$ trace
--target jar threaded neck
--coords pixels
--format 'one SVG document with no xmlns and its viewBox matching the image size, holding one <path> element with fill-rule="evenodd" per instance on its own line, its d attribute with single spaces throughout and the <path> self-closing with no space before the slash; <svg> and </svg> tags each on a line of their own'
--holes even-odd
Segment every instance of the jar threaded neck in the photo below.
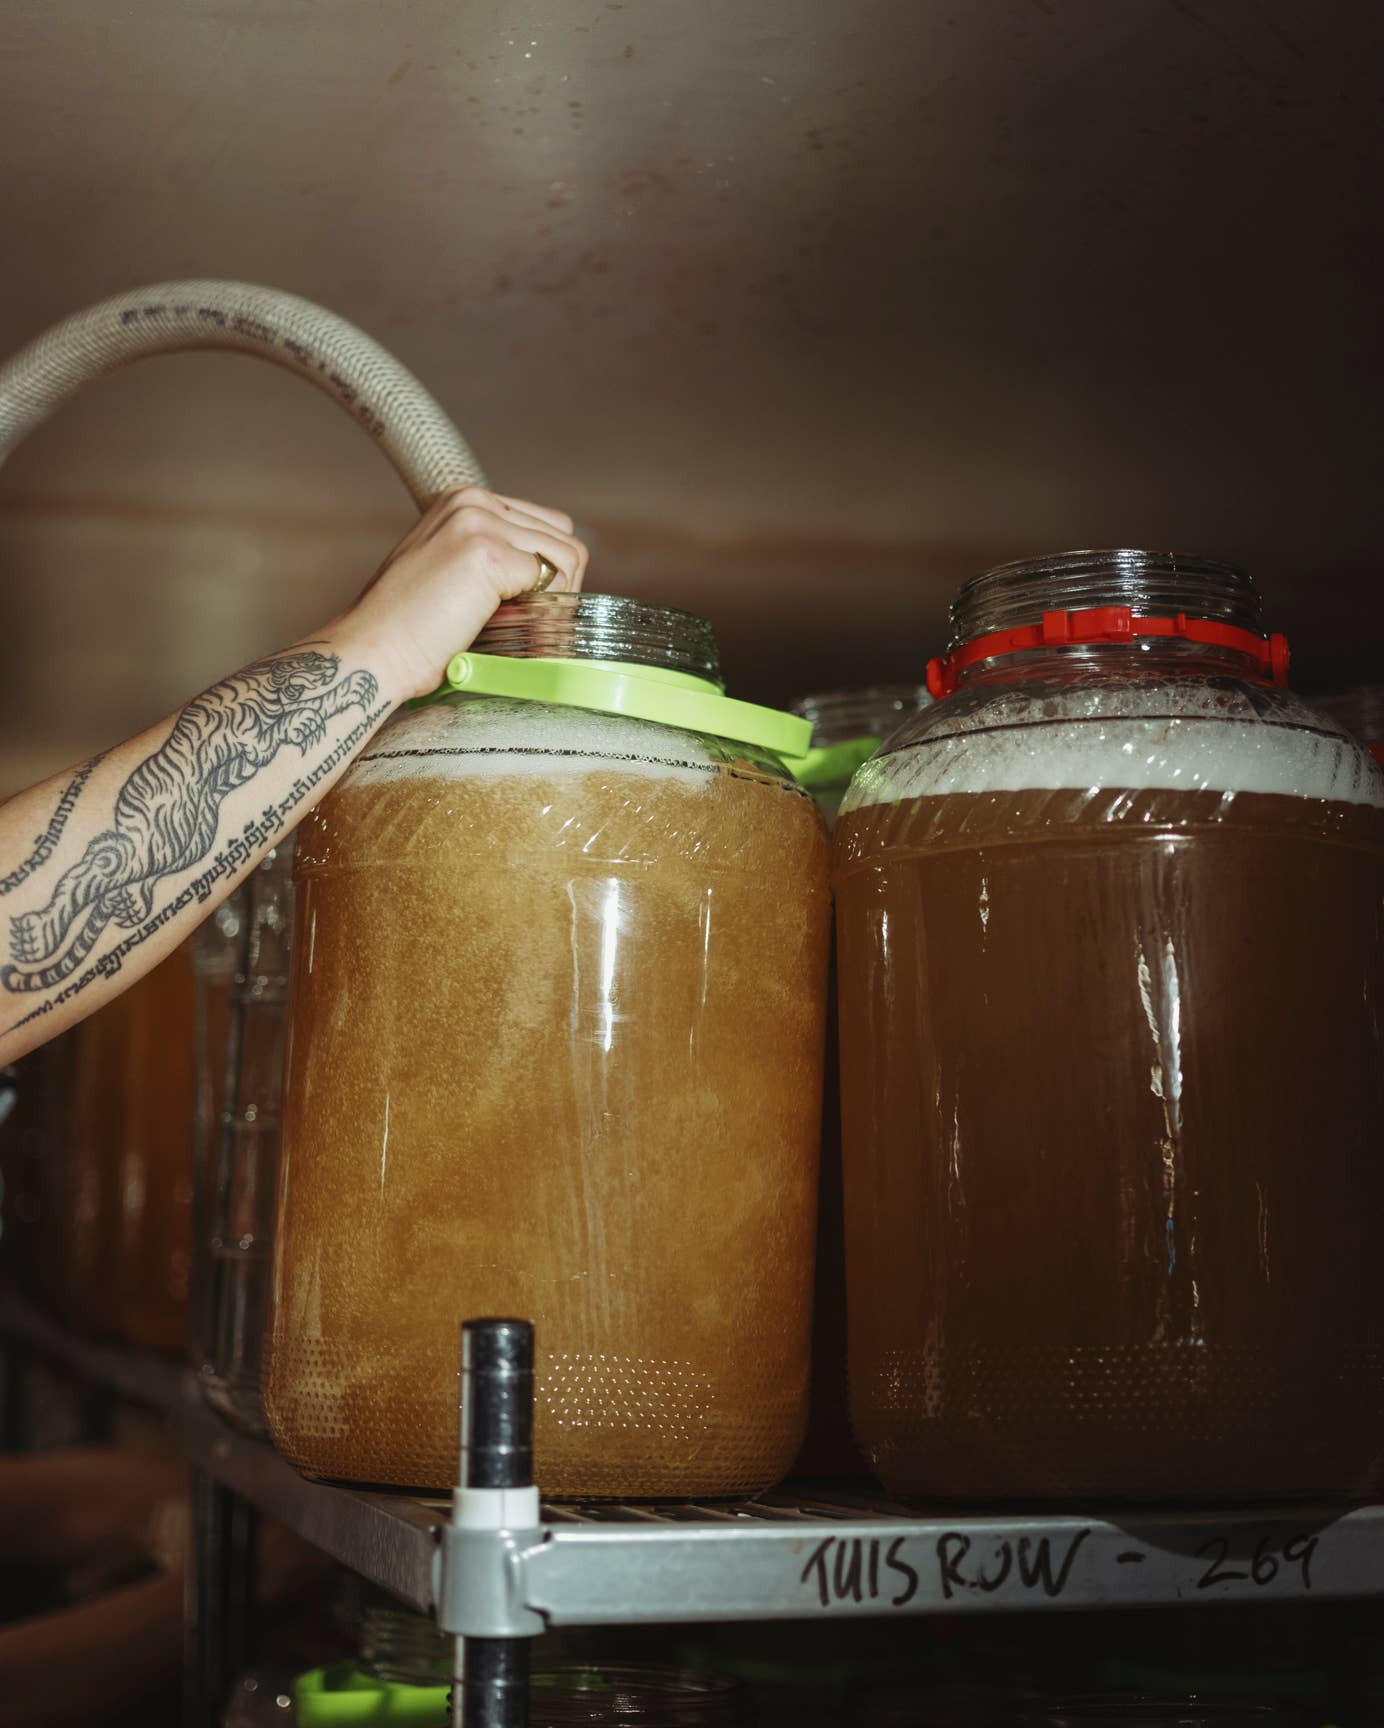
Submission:
<svg viewBox="0 0 1384 1728">
<path fill-rule="evenodd" d="M 1074 611 L 1103 606 L 1126 606 L 1140 616 L 1187 616 L 1234 625 L 1258 633 L 1262 632 L 1262 607 L 1257 588 L 1247 571 L 1231 563 L 1199 555 L 1125 548 L 1106 550 L 1080 550 L 1002 564 L 966 580 L 951 607 L 951 648 L 996 631 L 1040 623 L 1045 611 Z"/>
<path fill-rule="evenodd" d="M 861 737 L 884 737 L 891 733 L 910 715 L 933 700 L 922 686 L 909 684 L 892 684 L 824 692 L 805 696 L 792 704 L 791 711 L 813 723 L 812 741 L 813 747 L 824 747 Z"/>
<path fill-rule="evenodd" d="M 624 597 L 604 594 L 538 593 L 522 595 L 501 604 L 474 641 L 474 652 L 518 658 L 554 658 L 619 662 L 665 669 L 703 678 L 723 689 L 715 632 L 709 621 L 683 609 Z"/>
</svg>

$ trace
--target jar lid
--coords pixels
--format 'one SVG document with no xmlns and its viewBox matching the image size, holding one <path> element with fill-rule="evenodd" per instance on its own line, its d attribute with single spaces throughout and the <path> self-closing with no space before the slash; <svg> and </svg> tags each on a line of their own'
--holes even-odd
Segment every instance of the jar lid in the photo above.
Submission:
<svg viewBox="0 0 1384 1728">
<path fill-rule="evenodd" d="M 1286 637 L 1279 632 L 1266 637 L 1237 625 L 1178 613 L 1172 617 L 1136 615 L 1128 605 L 1090 607 L 1079 611 L 1047 611 L 1039 623 L 998 630 L 963 641 L 944 656 L 928 661 L 927 688 L 938 701 L 955 691 L 961 671 L 981 661 L 1041 648 L 1128 643 L 1137 638 L 1174 638 L 1205 646 L 1223 647 L 1248 656 L 1256 662 L 1262 679 L 1279 686 L 1286 686 L 1290 653 Z"/>
<path fill-rule="evenodd" d="M 874 754 L 883 740 L 931 700 L 926 690 L 916 685 L 897 684 L 868 686 L 828 691 L 805 696 L 793 703 L 793 712 L 812 722 L 813 746 L 790 766 L 800 783 L 811 790 L 847 784 L 857 768 Z"/>
<path fill-rule="evenodd" d="M 759 747 L 785 758 L 803 758 L 811 742 L 811 722 L 787 713 L 725 697 L 714 632 L 708 620 L 682 609 L 611 594 L 547 592 L 521 595 L 501 604 L 476 638 L 471 650 L 452 656 L 443 686 L 423 703 L 456 691 L 567 706 L 652 722 Z"/>
<path fill-rule="evenodd" d="M 455 655 L 449 663 L 443 690 L 519 699 L 579 708 L 644 720 L 763 748 L 791 760 L 807 756 L 812 723 L 795 715 L 726 697 L 710 679 L 664 667 L 583 659 L 551 658 L 516 658 L 470 651 Z"/>
<path fill-rule="evenodd" d="M 346 1662 L 305 1672 L 294 1681 L 293 1690 L 299 1728 L 333 1728 L 339 1724 L 411 1724 L 415 1728 L 443 1728 L 448 1721 L 449 1687 L 408 1685 L 376 1679 Z"/>
<path fill-rule="evenodd" d="M 861 735 L 834 744 L 812 747 L 802 756 L 786 763 L 800 784 L 811 790 L 847 783 L 859 767 L 874 755 L 882 740 L 875 735 Z"/>
</svg>

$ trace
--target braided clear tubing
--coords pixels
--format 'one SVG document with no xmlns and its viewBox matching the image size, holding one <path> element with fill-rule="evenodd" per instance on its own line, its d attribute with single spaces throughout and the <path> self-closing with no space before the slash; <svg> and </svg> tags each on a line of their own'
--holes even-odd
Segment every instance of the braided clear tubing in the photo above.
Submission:
<svg viewBox="0 0 1384 1728">
<path fill-rule="evenodd" d="M 0 365 L 0 462 L 38 425 L 90 381 L 144 356 L 191 350 L 226 350 L 252 354 L 293 371 L 328 394 L 376 441 L 400 475 L 421 510 L 450 486 L 485 483 L 473 452 L 442 408 L 416 377 L 377 342 L 349 322 L 310 301 L 282 291 L 234 281 L 192 280 L 157 284 L 120 294 L 72 315 L 46 330 Z"/>
</svg>

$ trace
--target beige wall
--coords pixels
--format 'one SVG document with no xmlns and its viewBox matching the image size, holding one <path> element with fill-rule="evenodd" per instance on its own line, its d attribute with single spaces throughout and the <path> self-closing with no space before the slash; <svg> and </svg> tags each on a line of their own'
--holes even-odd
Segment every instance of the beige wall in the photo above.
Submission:
<svg viewBox="0 0 1384 1728">
<path fill-rule="evenodd" d="M 10 0 L 0 75 L 5 160 L 0 182 L 0 348 L 100 294 L 169 275 L 222 273 L 269 281 L 327 301 L 396 348 L 452 410 L 499 484 L 568 505 L 597 542 L 593 584 L 700 604 L 717 617 L 736 687 L 777 700 L 805 684 L 916 673 L 940 635 L 947 593 L 979 563 L 1067 545 L 1134 541 L 1205 549 L 1246 559 L 1318 672 L 1347 644 L 1358 671 L 1384 646 L 1377 474 L 1384 433 L 1376 221 L 1381 150 L 1376 87 L 1384 13 L 1368 4 L 1241 0 L 1166 6 L 1147 0 L 873 0 L 591 0 L 540 7 L 481 0 L 83 4 L 81 0 Z M 24 447 L 0 475 L 0 785 L 10 786 L 146 720 L 242 658 L 315 624 L 363 579 L 409 515 L 398 485 L 360 435 L 299 384 L 245 361 L 196 357 L 152 363 L 102 383 Z"/>
</svg>

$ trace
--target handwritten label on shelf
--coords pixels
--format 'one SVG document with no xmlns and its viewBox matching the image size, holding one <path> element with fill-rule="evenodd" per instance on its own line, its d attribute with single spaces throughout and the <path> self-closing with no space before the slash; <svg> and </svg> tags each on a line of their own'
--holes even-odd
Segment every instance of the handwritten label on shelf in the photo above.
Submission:
<svg viewBox="0 0 1384 1728">
<path fill-rule="evenodd" d="M 801 1589 L 822 1609 L 902 1610 L 914 1605 L 1020 1605 L 1026 1601 L 1139 1599 L 1155 1593 L 1160 1599 L 1242 1597 L 1273 1591 L 1295 1595 L 1312 1593 L 1323 1533 L 1277 1525 L 1228 1527 L 1198 1543 L 1165 1545 L 1095 1525 L 1068 1526 L 1053 1534 L 944 1529 L 934 1535 L 824 1536 L 798 1563 Z"/>
</svg>

